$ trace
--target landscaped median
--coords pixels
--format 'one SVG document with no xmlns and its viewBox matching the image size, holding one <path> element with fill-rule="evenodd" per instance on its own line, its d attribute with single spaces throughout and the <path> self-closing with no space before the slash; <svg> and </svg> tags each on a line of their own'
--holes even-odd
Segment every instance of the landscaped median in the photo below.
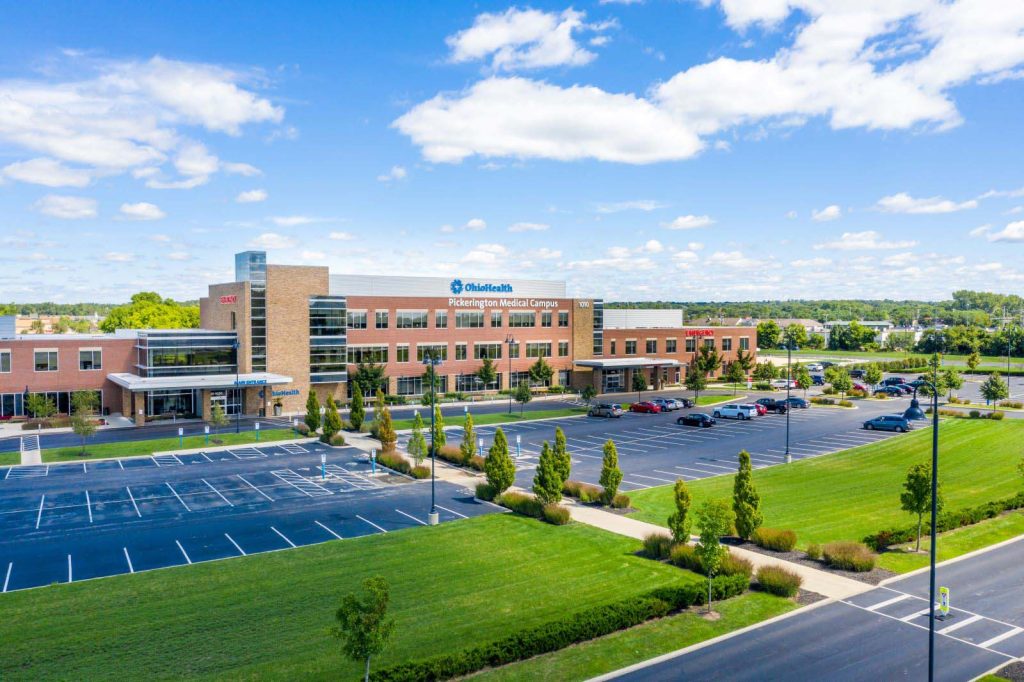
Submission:
<svg viewBox="0 0 1024 682">
<path fill-rule="evenodd" d="M 474 426 L 511 423 L 544 419 L 551 419 L 586 415 L 587 408 L 580 407 L 578 408 L 564 408 L 548 410 L 540 410 L 524 411 L 521 416 L 517 408 L 512 414 L 506 412 L 481 414 L 473 414 Z M 404 430 L 413 428 L 414 418 L 393 420 L 393 426 L 395 430 Z M 449 426 L 457 425 L 456 420 L 461 420 L 461 415 L 445 415 L 446 421 L 450 420 Z M 426 406 L 423 410 L 423 419 L 429 426 L 430 409 Z"/>
<path fill-rule="evenodd" d="M 154 453 L 178 450 L 202 448 L 206 446 L 243 445 L 256 445 L 256 431 L 246 431 L 239 433 L 211 433 L 208 444 L 204 435 L 144 440 L 128 441 L 102 444 L 86 442 L 84 456 L 81 446 L 45 449 L 41 452 L 43 463 L 140 456 L 148 456 Z M 297 438 L 296 432 L 291 429 L 264 429 L 259 432 L 259 443 L 266 443 Z"/>
</svg>

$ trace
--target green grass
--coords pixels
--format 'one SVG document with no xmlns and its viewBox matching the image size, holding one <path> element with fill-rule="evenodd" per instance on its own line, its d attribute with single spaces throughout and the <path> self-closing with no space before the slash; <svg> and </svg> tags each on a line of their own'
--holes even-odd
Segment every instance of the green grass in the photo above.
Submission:
<svg viewBox="0 0 1024 682">
<path fill-rule="evenodd" d="M 0 598 L 0 680 L 65 679 L 127 679 L 229 678 L 234 679 L 357 679 L 362 666 L 343 659 L 338 642 L 326 636 L 341 596 L 358 589 L 363 579 L 380 574 L 389 581 L 397 634 L 375 666 L 386 666 L 497 639 L 518 630 L 547 622 L 586 608 L 644 593 L 655 588 L 699 579 L 696 575 L 633 555 L 641 543 L 580 524 L 556 527 L 523 517 L 501 514 L 267 554 L 10 593 Z"/>
<path fill-rule="evenodd" d="M 582 407 L 576 408 L 566 408 L 547 410 L 524 411 L 521 417 L 517 407 L 511 416 L 507 412 L 473 415 L 474 426 L 511 423 L 526 421 L 584 415 L 587 413 L 587 409 Z M 393 420 L 395 430 L 411 429 L 413 425 L 413 419 Z M 461 426 L 463 422 L 463 416 L 445 416 L 445 422 L 446 426 Z M 421 415 L 425 424 L 429 429 L 429 407 Z"/>
<path fill-rule="evenodd" d="M 98 444 L 86 442 L 86 455 L 82 455 L 80 446 L 46 449 L 42 451 L 43 462 L 75 461 L 102 458 L 145 456 L 158 452 L 184 449 L 201 448 L 207 446 L 205 436 L 185 436 L 180 444 L 178 437 L 136 441 Z M 254 430 L 236 434 L 232 432 L 211 434 L 209 446 L 251 444 L 256 442 Z M 266 429 L 260 431 L 260 443 L 292 439 L 298 437 L 292 429 Z"/>
<path fill-rule="evenodd" d="M 886 527 L 911 524 L 916 519 L 900 510 L 899 496 L 910 465 L 930 459 L 930 430 L 921 429 L 886 440 L 834 454 L 753 471 L 754 481 L 760 493 L 765 526 L 795 530 L 800 544 L 841 540 L 860 540 L 865 536 Z M 1024 422 L 1016 420 L 1003 422 L 950 420 L 940 424 L 940 476 L 947 509 L 955 509 L 1013 495 L 1020 489 L 1021 479 L 1015 468 L 1020 458 L 1020 440 L 1024 435 Z M 674 508 L 670 485 L 629 493 L 638 519 L 663 525 Z M 731 498 L 733 478 L 730 474 L 689 482 L 695 505 L 708 498 Z"/>
<path fill-rule="evenodd" d="M 947 560 L 1024 534 L 1024 511 L 1013 512 L 969 526 L 942 533 L 939 537 L 937 557 L 939 561 Z M 878 566 L 899 573 L 905 573 L 928 565 L 930 544 L 930 539 L 926 537 L 922 539 L 922 553 L 906 553 L 895 551 L 882 553 Z M 913 549 L 917 544 L 911 543 L 908 548 Z"/>
<path fill-rule="evenodd" d="M 0 465 L 11 465 L 20 463 L 20 452 L 6 452 L 4 453 L 0 453 Z"/>
<path fill-rule="evenodd" d="M 707 406 L 740 401 L 747 397 L 744 395 L 730 395 L 726 396 L 716 395 L 703 395 L 698 397 L 696 404 L 699 406 Z"/>
<path fill-rule="evenodd" d="M 840 359 L 864 359 L 873 360 L 902 359 L 908 356 L 905 352 L 897 351 L 856 351 L 816 350 L 809 349 L 792 352 L 792 356 L 801 358 Z M 981 356 L 981 367 L 989 365 L 988 369 L 997 369 L 1001 366 L 1005 371 L 1006 365 L 1006 355 L 1002 356 Z M 966 362 L 968 356 L 957 354 L 944 354 L 942 359 L 960 362 Z M 769 351 L 760 351 L 759 356 L 763 358 L 770 357 L 786 357 L 786 353 L 779 351 Z M 1024 359 L 1011 357 L 1011 367 L 1024 365 Z M 913 352 L 908 355 L 915 357 L 923 357 L 931 355 L 926 353 Z"/>
<path fill-rule="evenodd" d="M 798 607 L 793 601 L 761 593 L 753 592 L 714 604 L 714 609 L 722 615 L 719 621 L 706 621 L 699 613 L 687 612 L 642 624 L 636 627 L 525 661 L 486 671 L 470 678 L 480 682 L 498 682 L 520 680 L 583 680 L 652 658 L 726 633 L 781 614 Z"/>
</svg>

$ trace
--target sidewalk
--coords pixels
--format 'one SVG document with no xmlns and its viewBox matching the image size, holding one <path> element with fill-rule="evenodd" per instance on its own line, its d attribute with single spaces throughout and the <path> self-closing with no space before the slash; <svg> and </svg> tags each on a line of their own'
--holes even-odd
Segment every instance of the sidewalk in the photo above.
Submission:
<svg viewBox="0 0 1024 682">
<path fill-rule="evenodd" d="M 439 480 L 443 480 L 475 490 L 477 484 L 484 482 L 483 474 L 476 474 L 451 465 L 439 459 L 436 462 L 435 477 Z M 347 445 L 361 450 L 369 454 L 371 449 L 380 451 L 380 443 L 367 434 L 343 432 Z M 403 450 L 396 448 L 395 452 L 406 458 L 412 464 L 412 458 Z M 428 457 L 423 461 L 425 465 L 430 466 L 430 461 Z"/>
</svg>

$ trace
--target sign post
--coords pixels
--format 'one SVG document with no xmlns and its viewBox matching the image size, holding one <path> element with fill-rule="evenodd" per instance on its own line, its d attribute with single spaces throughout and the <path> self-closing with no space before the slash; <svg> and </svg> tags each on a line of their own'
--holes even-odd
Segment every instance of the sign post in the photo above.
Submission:
<svg viewBox="0 0 1024 682">
<path fill-rule="evenodd" d="M 950 591 L 948 587 L 939 587 L 940 604 L 939 607 L 940 614 L 938 617 L 939 620 L 944 620 L 948 615 L 950 608 Z"/>
<path fill-rule="evenodd" d="M 325 480 L 326 476 L 325 470 L 326 460 L 326 453 L 321 453 L 321 468 L 322 480 Z"/>
<path fill-rule="evenodd" d="M 260 438 L 260 424 L 259 422 L 255 422 L 254 426 L 255 430 L 256 442 L 259 442 Z"/>
<path fill-rule="evenodd" d="M 371 461 L 371 475 L 376 475 L 376 449 L 371 449 L 370 457 Z"/>
<path fill-rule="evenodd" d="M 183 427 L 179 427 L 178 429 L 179 443 L 179 448 L 183 448 L 183 431 L 184 431 Z"/>
<path fill-rule="evenodd" d="M 293 429 L 297 434 L 298 432 L 298 420 L 297 418 L 293 418 Z"/>
<path fill-rule="evenodd" d="M 205 427 L 204 425 L 205 445 L 209 447 L 209 440 L 210 428 L 207 424 Z"/>
<path fill-rule="evenodd" d="M 521 435 L 517 434 L 516 437 L 516 455 L 517 461 L 521 456 Z"/>
<path fill-rule="evenodd" d="M 483 454 L 484 445 L 483 438 L 479 436 L 478 441 L 478 453 L 481 457 L 485 456 Z"/>
</svg>

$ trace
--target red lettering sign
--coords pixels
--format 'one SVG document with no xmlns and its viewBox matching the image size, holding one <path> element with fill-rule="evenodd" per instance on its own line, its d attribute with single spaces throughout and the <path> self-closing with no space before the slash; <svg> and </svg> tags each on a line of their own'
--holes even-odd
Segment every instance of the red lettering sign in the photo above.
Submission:
<svg viewBox="0 0 1024 682">
<path fill-rule="evenodd" d="M 707 336 L 714 336 L 714 330 L 710 329 L 689 329 L 685 331 L 685 336 L 689 337 L 698 336 L 702 337 Z"/>
<path fill-rule="evenodd" d="M 219 298 L 219 302 L 222 304 L 231 304 L 236 303 L 237 299 L 237 295 L 224 295 Z"/>
</svg>

